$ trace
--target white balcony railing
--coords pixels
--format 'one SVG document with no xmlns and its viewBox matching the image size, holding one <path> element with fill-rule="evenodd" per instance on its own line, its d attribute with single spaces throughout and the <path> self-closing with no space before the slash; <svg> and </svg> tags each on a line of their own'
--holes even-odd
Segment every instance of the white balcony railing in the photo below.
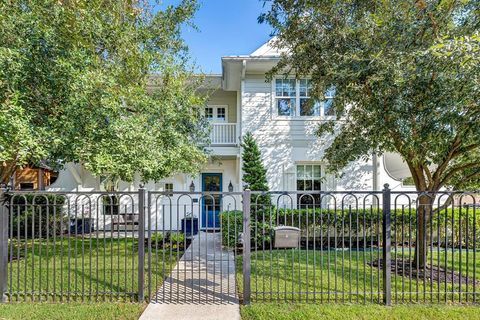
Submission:
<svg viewBox="0 0 480 320">
<path fill-rule="evenodd" d="M 214 145 L 233 145 L 237 144 L 237 123 L 212 123 L 212 129 L 210 134 L 211 144 Z"/>
</svg>

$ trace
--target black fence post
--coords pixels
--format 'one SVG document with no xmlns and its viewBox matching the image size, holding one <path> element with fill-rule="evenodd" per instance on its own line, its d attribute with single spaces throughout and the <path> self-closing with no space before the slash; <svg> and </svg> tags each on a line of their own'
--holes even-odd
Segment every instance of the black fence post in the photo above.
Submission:
<svg viewBox="0 0 480 320">
<path fill-rule="evenodd" d="M 8 212 L 5 201 L 5 190 L 0 187 L 0 303 L 3 303 L 7 301 L 7 295 L 6 297 L 7 287 L 7 279 L 8 257 Z"/>
<path fill-rule="evenodd" d="M 140 185 L 140 188 L 138 190 L 138 207 L 139 211 L 138 236 L 138 301 L 143 303 L 144 299 L 144 292 L 145 270 L 145 190 L 143 185 Z"/>
<path fill-rule="evenodd" d="M 152 245 L 151 241 L 152 237 L 151 208 L 151 193 L 149 190 L 147 193 L 146 213 L 147 221 L 147 262 L 148 260 L 147 269 L 147 298 L 149 303 L 152 296 Z"/>
<path fill-rule="evenodd" d="M 250 260 L 251 248 L 250 223 L 251 215 L 250 216 L 251 193 L 250 189 L 243 192 L 243 255 L 243 305 L 250 305 L 251 287 L 250 279 L 251 277 L 251 264 Z"/>
<path fill-rule="evenodd" d="M 388 184 L 385 184 L 382 192 L 383 202 L 382 211 L 383 209 L 382 233 L 383 241 L 383 264 L 382 262 L 383 270 L 383 290 L 384 304 L 390 307 L 391 303 L 391 191 Z"/>
</svg>

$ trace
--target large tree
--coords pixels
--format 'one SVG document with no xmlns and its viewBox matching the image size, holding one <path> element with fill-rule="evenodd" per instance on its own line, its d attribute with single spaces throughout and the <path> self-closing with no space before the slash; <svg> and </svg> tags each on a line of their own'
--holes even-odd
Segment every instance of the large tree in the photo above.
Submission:
<svg viewBox="0 0 480 320">
<path fill-rule="evenodd" d="M 340 121 L 322 123 L 317 130 L 319 135 L 335 133 L 335 139 L 324 155 L 331 169 L 339 170 L 351 161 L 369 158 L 371 154 L 389 151 L 399 152 L 408 165 L 418 192 L 429 191 L 433 196 L 443 187 L 459 181 L 472 181 L 480 177 L 480 33 L 480 0 L 416 0 L 381 1 L 377 0 L 332 0 L 320 1 L 298 0 L 274 0 L 268 12 L 260 16 L 260 21 L 266 21 L 273 27 L 277 36 L 274 45 L 287 50 L 271 74 L 294 72 L 299 75 L 311 75 L 316 98 L 321 100 L 326 89 L 332 86 L 336 88 L 334 108 Z M 426 264 L 425 227 L 431 211 L 432 197 L 419 197 L 416 261 L 421 268 Z"/>
<path fill-rule="evenodd" d="M 187 49 L 180 36 L 181 26 L 190 21 L 197 8 L 196 0 L 184 0 L 177 6 L 164 7 L 140 0 L 0 0 L 0 182 L 7 182 L 13 171 L 19 166 L 47 160 L 52 164 L 63 164 L 67 162 L 79 162 L 96 175 L 106 175 L 113 179 L 133 180 L 136 172 L 145 180 L 157 180 L 176 172 L 195 172 L 206 158 L 201 146 L 205 136 L 200 110 L 205 98 L 197 95 L 198 81 L 192 78 L 193 65 L 189 61 Z"/>
</svg>

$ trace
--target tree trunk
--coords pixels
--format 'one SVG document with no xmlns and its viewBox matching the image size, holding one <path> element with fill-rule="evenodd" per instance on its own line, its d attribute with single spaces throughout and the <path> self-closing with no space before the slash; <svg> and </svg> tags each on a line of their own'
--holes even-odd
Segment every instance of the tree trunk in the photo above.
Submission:
<svg viewBox="0 0 480 320">
<path fill-rule="evenodd" d="M 15 171 L 16 167 L 16 162 L 12 161 L 7 161 L 9 162 L 6 162 L 2 165 L 0 165 L 0 184 L 8 185 L 11 177 Z"/>
<path fill-rule="evenodd" d="M 428 227 L 428 223 L 431 222 L 432 210 L 433 202 L 435 197 L 435 193 L 431 194 L 421 195 L 418 200 L 417 217 L 417 232 L 415 249 L 414 258 L 413 264 L 419 269 L 423 269 L 427 266 L 428 244 L 427 233 Z"/>
</svg>

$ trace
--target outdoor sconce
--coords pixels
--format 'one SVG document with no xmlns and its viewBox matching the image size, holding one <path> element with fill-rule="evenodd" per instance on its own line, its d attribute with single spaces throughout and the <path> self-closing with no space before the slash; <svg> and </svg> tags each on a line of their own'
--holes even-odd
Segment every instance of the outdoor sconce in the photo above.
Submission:
<svg viewBox="0 0 480 320">
<path fill-rule="evenodd" d="M 228 186 L 228 190 L 229 192 L 233 192 L 233 185 L 231 181 L 230 182 Z"/>
<path fill-rule="evenodd" d="M 300 229 L 295 227 L 287 226 L 281 226 L 274 229 L 275 234 L 274 235 L 274 244 L 275 248 L 298 248 L 300 244 Z"/>
<path fill-rule="evenodd" d="M 192 179 L 190 186 L 189 187 L 190 192 L 194 192 L 195 190 L 195 185 Z"/>
</svg>

